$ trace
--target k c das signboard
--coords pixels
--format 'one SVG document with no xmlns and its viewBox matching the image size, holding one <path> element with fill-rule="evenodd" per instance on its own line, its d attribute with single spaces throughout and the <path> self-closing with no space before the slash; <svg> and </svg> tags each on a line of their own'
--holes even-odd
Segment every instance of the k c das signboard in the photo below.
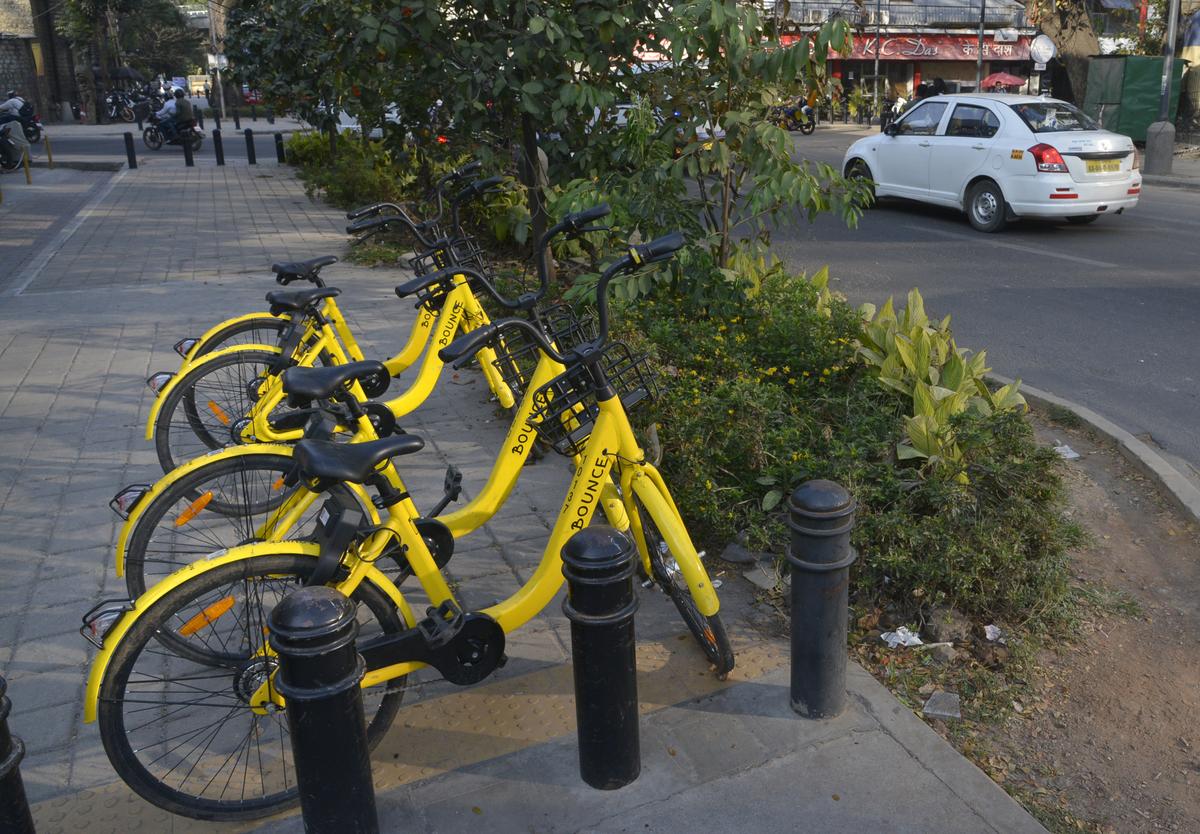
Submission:
<svg viewBox="0 0 1200 834">
<path fill-rule="evenodd" d="M 907 35 L 885 35 L 878 40 L 880 60 L 919 61 L 976 61 L 978 42 L 976 36 L 943 34 L 911 34 Z M 996 43 L 991 36 L 986 36 L 983 43 L 983 60 L 1012 61 L 1030 61 L 1030 38 L 1022 36 L 1011 42 Z M 876 55 L 876 40 L 871 34 L 854 37 L 853 47 L 848 60 L 873 60 Z M 795 42 L 801 36 L 785 35 L 782 40 L 785 46 Z M 835 59 L 842 57 L 831 51 L 829 57 Z"/>
</svg>

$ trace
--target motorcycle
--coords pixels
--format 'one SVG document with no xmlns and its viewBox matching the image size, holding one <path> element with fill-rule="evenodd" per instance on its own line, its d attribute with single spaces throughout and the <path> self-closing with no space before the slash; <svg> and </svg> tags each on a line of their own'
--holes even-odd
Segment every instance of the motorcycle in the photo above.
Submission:
<svg viewBox="0 0 1200 834">
<path fill-rule="evenodd" d="M 111 121 L 121 120 L 127 122 L 132 122 L 137 119 L 128 97 L 125 93 L 118 91 L 112 91 L 105 96 L 106 117 Z"/>
<path fill-rule="evenodd" d="M 39 116 L 34 111 L 33 103 L 26 101 L 18 113 L 14 116 L 10 114 L 4 117 L 2 124 L 20 123 L 24 137 L 32 144 L 40 141 L 43 131 L 43 127 Z"/>
<path fill-rule="evenodd" d="M 815 115 L 812 108 L 806 104 L 795 104 L 773 107 L 771 111 L 771 121 L 789 131 L 799 131 L 804 135 L 810 135 L 814 132 L 816 125 Z"/>
<path fill-rule="evenodd" d="M 0 171 L 12 171 L 20 167 L 23 157 L 22 149 L 10 135 L 13 121 L 0 125 Z"/>
<path fill-rule="evenodd" d="M 193 152 L 198 152 L 202 148 L 204 134 L 194 121 L 188 121 L 176 126 L 176 134 L 170 141 L 166 140 L 157 117 L 152 115 L 150 119 L 150 124 L 143 130 L 143 141 L 148 148 L 155 151 L 160 150 L 164 144 L 171 144 L 183 146 L 185 138 L 190 144 Z"/>
</svg>

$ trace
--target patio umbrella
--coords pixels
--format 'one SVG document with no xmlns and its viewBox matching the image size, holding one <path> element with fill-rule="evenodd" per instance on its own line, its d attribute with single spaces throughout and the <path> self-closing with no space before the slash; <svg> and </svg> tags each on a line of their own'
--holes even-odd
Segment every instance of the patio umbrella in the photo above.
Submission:
<svg viewBox="0 0 1200 834">
<path fill-rule="evenodd" d="M 1003 72 L 998 72 L 990 75 L 983 79 L 980 87 L 985 89 L 1000 86 L 1007 87 L 1019 87 L 1025 84 L 1026 79 L 1022 78 Z"/>
<path fill-rule="evenodd" d="M 119 80 L 144 81 L 144 77 L 136 70 L 128 66 L 124 66 L 117 69 L 111 76 L 114 79 Z"/>
</svg>

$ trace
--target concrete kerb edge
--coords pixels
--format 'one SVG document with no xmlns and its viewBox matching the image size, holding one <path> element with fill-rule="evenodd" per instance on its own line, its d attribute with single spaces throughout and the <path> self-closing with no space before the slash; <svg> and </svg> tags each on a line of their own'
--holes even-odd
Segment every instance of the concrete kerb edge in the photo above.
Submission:
<svg viewBox="0 0 1200 834">
<path fill-rule="evenodd" d="M 1115 442 L 1122 455 L 1156 483 L 1159 488 L 1167 494 L 1183 513 L 1196 523 L 1200 524 L 1200 490 L 1173 466 L 1147 444 L 1116 424 L 1088 408 L 1058 396 L 1022 383 L 1020 390 L 1027 400 L 1042 407 L 1055 406 L 1066 409 L 1077 416 L 1093 429 Z M 992 373 L 990 378 L 1003 385 L 1010 384 L 1014 380 Z"/>
<path fill-rule="evenodd" d="M 847 691 L 874 721 L 923 767 L 939 780 L 992 828 L 1005 834 L 1046 834 L 1046 829 L 1015 799 L 900 701 L 857 662 L 852 660 L 847 666 Z"/>
<path fill-rule="evenodd" d="M 1143 184 L 1185 189 L 1192 190 L 1200 190 L 1200 179 L 1171 175 L 1152 175 L 1142 174 Z"/>
</svg>

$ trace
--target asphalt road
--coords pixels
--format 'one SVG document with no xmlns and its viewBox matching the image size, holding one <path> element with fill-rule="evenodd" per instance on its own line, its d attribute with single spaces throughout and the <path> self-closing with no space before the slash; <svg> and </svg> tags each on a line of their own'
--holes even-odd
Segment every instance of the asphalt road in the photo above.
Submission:
<svg viewBox="0 0 1200 834">
<path fill-rule="evenodd" d="M 54 154 L 74 159 L 124 161 L 126 154 L 123 137 L 119 135 L 97 136 L 68 136 L 62 130 L 55 131 L 50 127 Z M 261 117 L 256 121 L 245 119 L 241 121 L 242 130 L 249 128 L 253 131 L 257 159 L 261 163 L 276 164 L 273 133 L 278 129 Z M 225 119 L 221 124 L 224 153 L 227 159 L 247 159 L 244 133 L 235 130 L 232 119 Z M 159 151 L 152 151 L 144 145 L 136 122 L 125 127 L 133 136 L 138 158 L 156 158 L 170 154 L 182 157 L 182 147 L 166 145 Z M 205 140 L 196 158 L 212 161 L 214 157 L 212 135 L 213 123 L 211 119 L 205 119 Z M 34 149 L 39 155 L 44 153 L 43 146 L 39 145 Z M 284 131 L 286 138 L 290 131 Z"/>
<path fill-rule="evenodd" d="M 1147 185 L 1137 208 L 1081 227 L 1054 222 L 1021 221 L 994 235 L 975 233 L 960 212 L 890 200 L 869 211 L 855 230 L 831 216 L 785 224 L 772 236 L 774 252 L 793 269 L 811 271 L 829 264 L 833 285 L 852 301 L 881 303 L 891 294 L 900 302 L 911 287 L 919 287 L 932 316 L 950 314 L 959 346 L 986 350 L 991 368 L 1092 408 L 1156 446 L 1193 480 L 1200 480 L 1200 339 L 1200 191 Z M 861 134 L 820 128 L 813 137 L 796 136 L 798 153 L 808 158 L 839 164 L 845 148 Z"/>
</svg>

